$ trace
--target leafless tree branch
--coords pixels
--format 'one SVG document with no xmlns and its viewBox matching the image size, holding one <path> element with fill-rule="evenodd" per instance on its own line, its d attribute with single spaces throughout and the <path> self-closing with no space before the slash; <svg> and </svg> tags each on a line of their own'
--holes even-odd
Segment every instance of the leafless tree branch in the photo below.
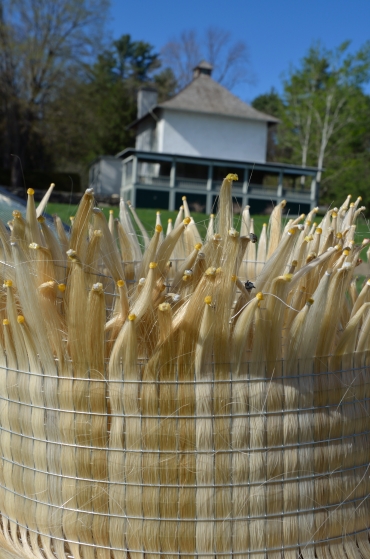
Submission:
<svg viewBox="0 0 370 559">
<path fill-rule="evenodd" d="M 215 27 L 210 27 L 204 32 L 204 37 L 200 39 L 195 30 L 184 31 L 178 39 L 173 39 L 164 46 L 161 53 L 163 65 L 171 68 L 177 80 L 180 89 L 192 80 L 194 67 L 203 59 L 207 60 L 213 67 L 212 77 L 230 90 L 242 83 L 251 83 L 254 78 L 252 73 L 247 45 L 242 41 L 232 42 L 232 35 L 229 31 Z"/>
</svg>

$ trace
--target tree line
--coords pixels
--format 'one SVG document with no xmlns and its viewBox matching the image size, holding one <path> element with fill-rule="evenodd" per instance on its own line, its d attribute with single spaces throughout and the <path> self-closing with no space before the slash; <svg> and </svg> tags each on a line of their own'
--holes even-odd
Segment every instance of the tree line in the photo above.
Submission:
<svg viewBox="0 0 370 559">
<path fill-rule="evenodd" d="M 370 202 L 370 96 L 365 92 L 370 80 L 370 42 L 354 53 L 350 51 L 350 42 L 346 41 L 331 51 L 318 43 L 312 46 L 296 68 L 291 68 L 283 80 L 281 95 L 274 89 L 263 95 L 258 96 L 252 103 L 254 107 L 279 118 L 280 124 L 270 131 L 268 141 L 268 159 L 276 161 L 284 161 L 299 165 L 318 167 L 317 180 L 320 185 L 320 198 L 322 202 L 330 203 L 334 200 L 341 199 L 352 190 Z"/>
<path fill-rule="evenodd" d="M 253 80 L 247 45 L 242 41 L 235 41 L 228 31 L 210 27 L 200 37 L 191 30 L 169 40 L 159 52 L 144 40 L 134 40 L 128 33 L 109 43 L 102 31 L 109 10 L 108 0 L 0 0 L 0 183 L 19 186 L 34 173 L 36 179 L 60 171 L 79 174 L 86 183 L 88 165 L 97 155 L 114 154 L 135 144 L 133 133 L 126 128 L 136 117 L 136 99 L 138 87 L 146 83 L 155 84 L 160 101 L 168 99 L 191 80 L 193 68 L 203 57 L 214 66 L 213 78 L 232 90 L 237 85 Z M 255 108 L 277 117 L 280 122 L 278 126 L 270 128 L 268 142 L 268 159 L 306 166 L 316 166 L 326 171 L 318 173 L 322 201 L 329 201 L 344 196 L 351 188 L 370 201 L 370 96 L 365 92 L 370 76 L 370 43 L 353 53 L 348 41 L 330 51 L 319 44 L 313 45 L 297 67 L 289 69 L 280 87 L 257 97 L 252 103 Z"/>
</svg>

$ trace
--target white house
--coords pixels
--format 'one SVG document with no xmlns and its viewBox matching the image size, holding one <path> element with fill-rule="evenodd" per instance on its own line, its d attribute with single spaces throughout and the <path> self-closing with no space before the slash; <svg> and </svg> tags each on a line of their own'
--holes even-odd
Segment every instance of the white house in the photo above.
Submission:
<svg viewBox="0 0 370 559">
<path fill-rule="evenodd" d="M 262 211 L 268 206 L 285 198 L 292 213 L 306 211 L 317 204 L 318 192 L 315 178 L 317 169 L 266 161 L 268 130 L 270 126 L 276 126 L 279 120 L 254 109 L 211 78 L 212 67 L 204 60 L 195 68 L 192 81 L 174 97 L 162 103 L 157 103 L 157 91 L 152 87 L 144 86 L 138 93 L 138 108 L 137 119 L 130 126 L 136 133 L 136 148 L 128 148 L 113 157 L 101 157 L 94 161 L 90 169 L 90 184 L 99 193 L 117 193 L 139 207 L 167 208 L 173 210 L 179 206 L 183 195 L 187 195 L 189 204 L 210 212 L 215 203 L 222 178 L 229 172 L 238 172 L 240 182 L 233 187 L 237 204 L 241 207 L 249 203 L 255 211 Z M 301 182 L 302 175 L 310 179 Z"/>
<path fill-rule="evenodd" d="M 119 194 L 122 180 L 122 160 L 114 156 L 99 156 L 91 165 L 89 171 L 89 184 L 93 187 L 96 194 L 108 195 Z"/>
<path fill-rule="evenodd" d="M 266 160 L 267 138 L 268 126 L 276 124 L 278 120 L 255 109 L 235 96 L 224 87 L 211 78 L 212 67 L 204 61 L 195 68 L 193 80 L 182 90 L 170 100 L 157 104 L 156 93 L 150 88 L 141 90 L 138 100 L 138 119 L 130 126 L 136 128 L 136 150 L 148 151 L 227 160 L 250 161 L 263 164 Z"/>
</svg>

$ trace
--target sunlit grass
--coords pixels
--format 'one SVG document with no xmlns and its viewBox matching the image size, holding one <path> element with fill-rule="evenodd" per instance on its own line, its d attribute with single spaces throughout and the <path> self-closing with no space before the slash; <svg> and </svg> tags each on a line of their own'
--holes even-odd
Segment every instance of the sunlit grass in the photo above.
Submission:
<svg viewBox="0 0 370 559">
<path fill-rule="evenodd" d="M 64 223 L 70 224 L 70 216 L 74 216 L 77 210 L 78 205 L 48 203 L 46 210 L 49 214 L 57 213 Z M 136 209 L 138 216 L 149 234 L 153 233 L 156 223 L 156 211 L 152 209 Z M 355 239 L 357 243 L 361 242 L 364 238 L 370 237 L 370 228 L 369 221 L 362 216 L 357 221 L 356 235 Z M 207 229 L 209 218 L 205 213 L 191 213 L 191 214 L 198 226 L 201 235 L 204 236 Z M 269 216 L 265 215 L 252 215 L 254 220 L 255 232 L 258 237 L 262 229 L 263 223 L 268 223 Z M 162 225 L 165 232 L 167 227 L 168 219 L 172 218 L 174 224 L 178 212 L 171 212 L 167 210 L 161 210 L 160 213 Z M 108 219 L 109 212 L 112 208 L 114 217 L 118 217 L 119 213 L 119 206 L 103 207 L 101 208 Z M 234 218 L 234 224 L 235 228 L 240 229 L 241 216 L 237 214 Z M 366 259 L 366 249 L 361 253 L 361 258 Z M 317 216 L 316 221 L 319 224 L 321 220 L 321 216 Z M 284 216 L 284 220 L 288 220 L 288 216 Z"/>
<path fill-rule="evenodd" d="M 46 210 L 49 214 L 58 214 L 64 223 L 70 225 L 70 217 L 75 215 L 78 206 L 65 204 L 48 203 Z M 156 222 L 156 211 L 152 209 L 135 209 L 141 221 L 148 232 L 153 233 Z M 206 232 L 209 220 L 209 216 L 203 213 L 190 212 L 199 229 L 201 235 L 204 236 Z M 162 225 L 165 232 L 168 224 L 168 219 L 172 219 L 174 224 L 178 212 L 171 212 L 167 210 L 161 210 L 160 214 Z M 268 216 L 257 215 L 253 216 L 256 234 L 259 235 L 262 229 L 262 224 L 268 222 Z M 119 206 L 112 207 L 103 207 L 101 208 L 108 219 L 109 211 L 113 209 L 113 214 L 115 218 L 119 216 Z M 240 224 L 241 216 L 237 214 L 234 218 L 234 226 L 240 230 Z"/>
</svg>

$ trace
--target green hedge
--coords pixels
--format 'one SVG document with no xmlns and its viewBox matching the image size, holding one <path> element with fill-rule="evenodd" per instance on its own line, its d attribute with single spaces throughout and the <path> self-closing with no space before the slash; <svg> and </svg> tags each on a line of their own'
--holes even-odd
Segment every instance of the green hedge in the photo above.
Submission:
<svg viewBox="0 0 370 559">
<path fill-rule="evenodd" d="M 81 192 L 81 179 L 79 174 L 75 173 L 66 173 L 47 171 L 49 172 L 37 171 L 26 171 L 24 172 L 26 188 L 32 188 L 35 190 L 46 190 L 53 181 L 55 184 L 55 190 L 71 192 L 73 182 L 73 192 Z M 10 169 L 0 168 L 0 184 L 4 186 L 10 186 L 11 182 L 11 178 Z"/>
</svg>

